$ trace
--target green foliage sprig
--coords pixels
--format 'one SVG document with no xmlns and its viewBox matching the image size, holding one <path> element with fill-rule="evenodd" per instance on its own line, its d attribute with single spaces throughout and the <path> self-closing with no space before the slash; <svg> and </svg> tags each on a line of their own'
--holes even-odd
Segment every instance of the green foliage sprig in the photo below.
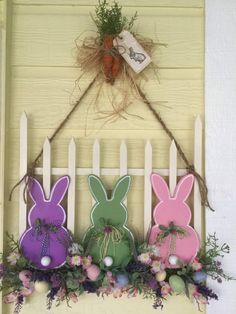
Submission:
<svg viewBox="0 0 236 314">
<path fill-rule="evenodd" d="M 122 30 L 131 30 L 135 21 L 137 18 L 137 11 L 130 19 L 125 16 L 122 15 L 122 6 L 120 6 L 115 0 L 113 4 L 109 5 L 107 1 L 105 0 L 99 0 L 98 4 L 95 8 L 95 18 L 93 15 L 92 18 L 94 22 L 97 27 L 97 30 L 101 39 L 103 39 L 104 36 L 108 34 L 114 35 L 118 35 Z"/>
</svg>

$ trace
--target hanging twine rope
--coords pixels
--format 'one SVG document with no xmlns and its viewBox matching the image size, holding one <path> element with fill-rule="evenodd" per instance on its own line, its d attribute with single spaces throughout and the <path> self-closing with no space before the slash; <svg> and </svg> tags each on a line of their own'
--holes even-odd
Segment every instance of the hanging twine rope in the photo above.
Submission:
<svg viewBox="0 0 236 314">
<path fill-rule="evenodd" d="M 128 72 L 127 74 L 135 89 L 138 93 L 141 98 L 151 112 L 155 118 L 160 124 L 167 135 L 171 140 L 174 140 L 177 150 L 180 156 L 184 162 L 186 166 L 187 172 L 193 174 L 196 179 L 198 183 L 202 206 L 205 206 L 209 208 L 214 211 L 209 202 L 208 197 L 208 189 L 205 180 L 195 169 L 194 165 L 190 163 L 180 145 L 173 134 L 169 128 L 163 120 L 160 115 L 153 107 L 151 103 L 146 96 L 138 84 L 136 84 Z M 11 190 L 9 197 L 9 201 L 11 201 L 13 192 L 21 183 L 25 183 L 24 191 L 23 195 L 25 203 L 27 203 L 27 189 L 29 189 L 31 180 L 30 179 L 34 174 L 34 169 L 39 163 L 43 153 L 43 147 L 34 161 L 28 166 L 27 173 L 15 184 Z M 50 144 L 54 140 L 59 133 L 64 127 L 78 107 L 81 103 L 84 98 L 88 93 L 94 84 L 101 73 L 101 71 L 99 71 L 80 97 L 75 103 L 73 107 L 58 126 L 53 133 L 49 140 Z"/>
<path fill-rule="evenodd" d="M 208 190 L 205 179 L 196 171 L 194 165 L 190 163 L 185 154 L 182 148 L 169 128 L 163 120 L 160 115 L 153 107 L 151 103 L 147 98 L 143 91 L 141 90 L 140 86 L 136 84 L 136 88 L 138 93 L 151 112 L 155 118 L 160 124 L 167 135 L 170 139 L 174 141 L 178 152 L 180 156 L 184 162 L 185 163 L 187 172 L 193 174 L 196 179 L 198 183 L 202 206 L 205 206 L 214 211 L 214 210 L 211 206 L 208 199 Z"/>
<path fill-rule="evenodd" d="M 14 185 L 10 192 L 9 199 L 9 201 L 11 201 L 14 190 L 22 183 L 24 182 L 25 184 L 23 196 L 24 198 L 24 202 L 27 203 L 27 189 L 30 188 L 31 181 L 30 179 L 34 174 L 34 170 L 37 165 L 38 165 L 43 154 L 43 148 L 42 148 L 37 156 L 34 161 L 29 164 L 28 167 L 26 174 Z M 58 126 L 54 131 L 49 140 L 50 143 L 56 138 L 59 133 L 64 127 L 81 103 L 82 101 L 88 93 L 89 91 L 95 83 L 97 79 L 100 74 L 100 72 L 99 72 L 90 83 L 78 100 L 75 103 L 72 108 Z"/>
</svg>

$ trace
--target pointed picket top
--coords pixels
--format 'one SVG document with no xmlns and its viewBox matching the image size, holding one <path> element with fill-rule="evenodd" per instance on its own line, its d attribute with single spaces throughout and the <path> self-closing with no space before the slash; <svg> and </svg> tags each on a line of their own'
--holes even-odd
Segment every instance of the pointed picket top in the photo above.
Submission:
<svg viewBox="0 0 236 314">
<path fill-rule="evenodd" d="M 173 196 L 177 182 L 177 150 L 176 145 L 174 140 L 172 140 L 169 151 L 169 188 L 171 196 Z"/>
<path fill-rule="evenodd" d="M 150 180 L 150 178 L 152 171 L 152 146 L 150 142 L 151 141 L 147 141 L 145 147 L 145 155 L 144 176 L 144 239 L 146 239 L 146 237 L 150 228 L 152 219 L 152 188 Z"/>
<path fill-rule="evenodd" d="M 69 143 L 69 154 L 74 154 L 74 153 L 76 150 L 76 144 L 74 138 L 72 137 Z"/>
<path fill-rule="evenodd" d="M 24 110 L 21 114 L 20 119 L 20 123 L 21 125 L 25 123 L 26 125 L 27 123 L 27 119 L 28 121 L 27 115 L 25 111 Z"/>
<path fill-rule="evenodd" d="M 51 186 L 51 145 L 49 140 L 47 136 L 46 138 L 43 146 L 43 186 L 45 193 L 46 198 L 49 198 L 50 194 Z"/>
<path fill-rule="evenodd" d="M 75 221 L 75 204 L 76 184 L 76 144 L 74 138 L 72 137 L 69 143 L 68 148 L 68 173 L 70 180 L 70 182 L 68 190 L 68 201 L 67 220 L 67 228 L 73 233 L 74 233 Z"/>
<path fill-rule="evenodd" d="M 28 157 L 28 121 L 27 116 L 25 112 L 22 112 L 20 119 L 20 157 L 19 168 L 20 166 L 19 173 L 19 178 L 22 179 L 24 175 L 25 175 L 27 171 Z M 24 232 L 26 228 L 27 216 L 27 205 L 25 204 L 24 197 L 24 191 L 25 187 L 24 182 L 20 185 L 19 196 L 19 235 L 20 235 Z"/>
</svg>

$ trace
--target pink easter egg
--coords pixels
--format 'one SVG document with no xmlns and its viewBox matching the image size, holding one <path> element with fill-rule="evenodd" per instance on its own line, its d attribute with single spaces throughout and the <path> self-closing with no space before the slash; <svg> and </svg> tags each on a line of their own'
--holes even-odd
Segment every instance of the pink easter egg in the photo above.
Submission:
<svg viewBox="0 0 236 314">
<path fill-rule="evenodd" d="M 93 264 L 86 269 L 87 275 L 88 278 L 92 281 L 96 281 L 101 271 L 99 267 L 97 265 Z"/>
</svg>

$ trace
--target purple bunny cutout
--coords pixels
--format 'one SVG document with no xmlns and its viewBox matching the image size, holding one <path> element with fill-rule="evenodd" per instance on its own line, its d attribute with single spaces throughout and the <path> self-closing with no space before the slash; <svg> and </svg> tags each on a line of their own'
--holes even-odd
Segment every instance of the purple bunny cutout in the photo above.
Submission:
<svg viewBox="0 0 236 314">
<path fill-rule="evenodd" d="M 36 267 L 40 269 L 51 269 L 61 267 L 66 261 L 67 253 L 70 242 L 70 236 L 68 230 L 63 227 L 66 219 L 66 215 L 64 210 L 60 203 L 64 197 L 69 185 L 69 176 L 63 176 L 57 180 L 52 189 L 49 198 L 46 199 L 44 191 L 40 183 L 34 178 L 30 178 L 30 186 L 29 193 L 34 203 L 28 215 L 28 221 L 30 228 L 24 232 L 20 239 L 20 246 L 26 258 Z"/>
</svg>

